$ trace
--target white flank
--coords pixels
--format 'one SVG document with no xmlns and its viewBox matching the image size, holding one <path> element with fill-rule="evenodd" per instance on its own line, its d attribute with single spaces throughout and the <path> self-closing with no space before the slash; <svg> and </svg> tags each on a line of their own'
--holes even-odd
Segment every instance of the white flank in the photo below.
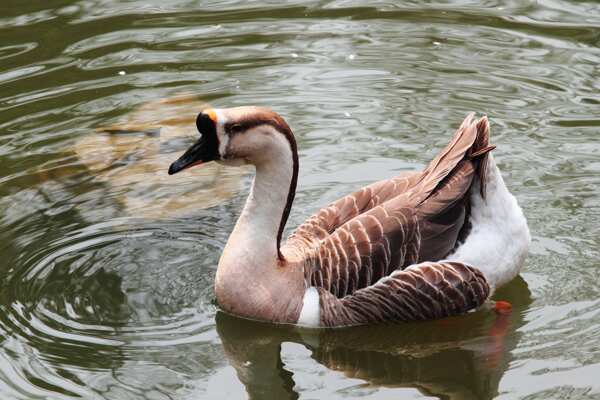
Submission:
<svg viewBox="0 0 600 400">
<path fill-rule="evenodd" d="M 480 185 L 478 179 L 473 185 L 471 197 L 472 205 L 470 219 L 472 226 L 471 231 L 464 243 L 447 259 L 466 263 L 482 271 L 491 287 L 492 291 L 510 281 L 519 273 L 529 248 L 530 236 L 526 220 L 514 196 L 509 192 L 495 163 L 491 154 L 488 157 L 488 164 L 486 180 L 486 196 L 485 201 L 480 194 Z"/>
<path fill-rule="evenodd" d="M 298 325 L 310 327 L 316 327 L 320 326 L 320 320 L 319 297 L 318 290 L 314 287 L 310 287 L 306 289 L 303 299 L 303 306 L 299 317 L 297 323 Z"/>
</svg>

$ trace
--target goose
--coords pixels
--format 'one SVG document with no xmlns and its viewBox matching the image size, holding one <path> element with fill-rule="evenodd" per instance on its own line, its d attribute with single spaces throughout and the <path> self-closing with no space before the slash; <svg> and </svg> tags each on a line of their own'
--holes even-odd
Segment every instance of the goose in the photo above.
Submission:
<svg viewBox="0 0 600 400">
<path fill-rule="evenodd" d="M 247 200 L 220 257 L 215 278 L 216 301 L 223 311 L 243 318 L 311 327 L 340 327 L 388 322 L 437 319 L 471 312 L 486 305 L 494 291 L 518 275 L 528 250 L 530 235 L 525 217 L 515 198 L 508 190 L 490 152 L 496 147 L 489 144 L 489 122 L 486 115 L 476 120 L 473 113 L 466 117 L 447 146 L 422 171 L 405 173 L 369 185 L 326 206 L 307 219 L 282 243 L 282 236 L 296 192 L 299 164 L 297 145 L 291 129 L 282 117 L 268 108 L 246 106 L 232 108 L 206 109 L 197 116 L 196 125 L 201 137 L 169 166 L 168 175 L 213 161 L 230 166 L 253 165 L 256 172 Z"/>
</svg>

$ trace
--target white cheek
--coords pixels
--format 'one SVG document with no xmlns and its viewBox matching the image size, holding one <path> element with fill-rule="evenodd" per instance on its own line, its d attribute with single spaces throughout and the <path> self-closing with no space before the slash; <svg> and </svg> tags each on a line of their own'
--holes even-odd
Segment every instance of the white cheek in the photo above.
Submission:
<svg viewBox="0 0 600 400">
<path fill-rule="evenodd" d="M 220 155 L 222 159 L 225 158 L 226 152 L 227 147 L 229 143 L 229 136 L 225 133 L 225 129 L 224 127 L 227 121 L 226 117 L 223 114 L 220 110 L 214 110 L 216 114 L 218 123 L 216 128 L 217 132 L 217 136 L 219 141 L 219 145 L 218 150 Z"/>
<path fill-rule="evenodd" d="M 219 133 L 218 132 L 219 146 L 218 150 L 222 159 L 225 159 L 226 151 L 229 141 L 229 136 L 223 132 Z"/>
</svg>

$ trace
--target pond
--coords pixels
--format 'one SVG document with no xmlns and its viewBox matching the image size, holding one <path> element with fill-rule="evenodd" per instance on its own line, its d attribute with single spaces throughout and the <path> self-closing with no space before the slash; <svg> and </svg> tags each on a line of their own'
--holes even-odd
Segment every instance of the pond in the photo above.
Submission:
<svg viewBox="0 0 600 400">
<path fill-rule="evenodd" d="M 293 399 L 297 398 L 598 399 L 600 395 L 600 4 L 594 0 L 455 0 L 384 2 L 360 0 L 308 1 L 153 1 L 65 0 L 31 1 L 3 0 L 0 6 L 0 302 L 0 399 L 213 399 L 218 398 Z M 490 118 L 495 157 L 509 187 L 524 209 L 533 236 L 531 250 L 521 275 L 494 296 L 513 304 L 512 314 L 496 315 L 486 310 L 438 321 L 316 331 L 252 322 L 225 315 L 216 308 L 213 285 L 217 262 L 251 185 L 252 171 L 209 165 L 169 177 L 166 168 L 195 139 L 194 116 L 208 104 L 215 107 L 262 104 L 279 112 L 293 128 L 299 145 L 300 169 L 298 191 L 286 233 L 323 205 L 370 182 L 424 166 L 446 143 L 466 114 L 472 111 Z"/>
</svg>

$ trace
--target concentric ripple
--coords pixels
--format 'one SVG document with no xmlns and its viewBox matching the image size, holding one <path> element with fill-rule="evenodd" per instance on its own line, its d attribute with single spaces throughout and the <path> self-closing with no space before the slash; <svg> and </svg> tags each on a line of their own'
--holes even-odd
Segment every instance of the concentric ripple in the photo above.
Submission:
<svg viewBox="0 0 600 400">
<path fill-rule="evenodd" d="M 598 130 L 600 126 L 600 6 L 596 0 L 444 0 L 392 2 L 357 0 L 243 2 L 239 1 L 67 0 L 30 1 L 2 0 L 0 7 L 0 328 L 0 399 L 84 399 L 312 398 L 381 397 L 496 398 L 597 398 L 600 338 L 598 267 L 600 256 L 600 172 Z M 249 104 L 266 105 L 282 114 L 295 132 L 300 150 L 299 188 L 288 229 L 299 223 L 316 208 L 374 180 L 422 167 L 447 141 L 451 131 L 471 111 L 490 116 L 496 158 L 510 188 L 524 208 L 534 239 L 523 277 L 496 295 L 513 303 L 513 314 L 501 318 L 484 312 L 438 323 L 313 333 L 235 319 L 219 314 L 213 301 L 213 277 L 220 252 L 236 220 L 250 182 L 248 171 L 210 165 L 170 177 L 166 168 L 196 137 L 195 114 L 207 105 L 225 107 Z"/>
<path fill-rule="evenodd" d="M 25 251 L 29 254 L 19 270 L 13 272 L 3 286 L 3 312 L 0 318 L 2 330 L 12 334 L 6 348 L 16 345 L 37 349 L 39 366 L 31 370 L 32 378 L 41 379 L 61 373 L 55 369 L 57 365 L 66 370 L 85 368 L 107 368 L 107 359 L 111 368 L 136 358 L 137 353 L 146 357 L 152 352 L 160 360 L 165 348 L 190 345 L 200 348 L 212 345 L 215 336 L 212 330 L 211 316 L 215 311 L 212 301 L 212 280 L 216 257 L 199 258 L 199 254 L 218 254 L 220 244 L 201 232 L 184 232 L 176 229 L 187 229 L 176 222 L 158 225 L 127 219 L 108 222 L 89 225 L 39 247 L 37 241 L 31 242 Z M 59 387 L 66 385 L 65 394 L 90 394 L 80 381 L 69 375 L 58 377 Z M 16 352 L 11 362 L 28 368 L 27 361 Z M 204 230 L 210 230 L 210 225 L 204 224 Z"/>
</svg>

